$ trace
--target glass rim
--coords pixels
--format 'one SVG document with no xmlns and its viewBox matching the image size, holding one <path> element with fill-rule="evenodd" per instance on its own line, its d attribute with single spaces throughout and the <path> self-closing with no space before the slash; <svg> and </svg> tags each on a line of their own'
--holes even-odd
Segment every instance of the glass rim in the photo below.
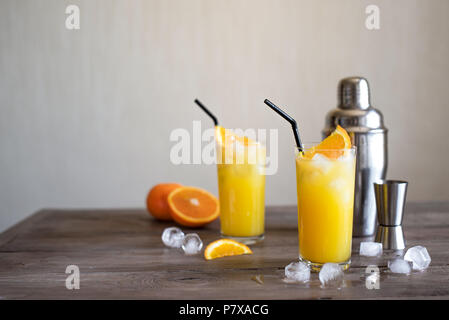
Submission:
<svg viewBox="0 0 449 320">
<path fill-rule="evenodd" d="M 344 148 L 334 149 L 336 148 L 328 149 L 324 149 L 320 148 L 320 150 L 325 151 L 333 151 L 352 150 L 357 150 L 357 146 L 353 145 L 352 144 L 351 148 Z M 313 143 L 303 143 L 303 150 L 301 151 L 306 151 L 311 148 L 317 146 L 320 142 L 315 143 L 311 142 Z M 300 151 L 300 147 L 296 146 L 295 147 L 295 151 Z"/>
<path fill-rule="evenodd" d="M 253 147 L 261 147 L 266 148 L 266 144 L 263 142 L 255 140 L 253 140 L 250 144 L 246 145 L 242 145 L 246 148 Z M 233 142 L 228 145 L 224 145 L 220 142 L 218 142 L 215 138 L 215 145 L 220 147 L 224 147 L 226 149 L 235 147 L 239 142 L 237 143 Z"/>
</svg>

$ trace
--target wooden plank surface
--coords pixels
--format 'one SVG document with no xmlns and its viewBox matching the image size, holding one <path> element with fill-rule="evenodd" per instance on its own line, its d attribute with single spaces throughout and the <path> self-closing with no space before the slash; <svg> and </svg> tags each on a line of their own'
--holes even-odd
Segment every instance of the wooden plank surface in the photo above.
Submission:
<svg viewBox="0 0 449 320">
<path fill-rule="evenodd" d="M 255 254 L 205 261 L 202 255 L 186 256 L 180 250 L 163 247 L 160 237 L 163 229 L 173 224 L 155 221 L 143 210 L 130 209 L 96 210 L 42 210 L 0 235 L 0 299 L 385 299 L 392 298 L 449 299 L 449 203 L 413 203 L 407 205 L 404 224 L 404 231 L 408 247 L 419 244 L 427 247 L 432 259 L 431 265 L 425 272 L 415 272 L 410 275 L 392 274 L 387 269 L 387 262 L 394 254 L 388 253 L 379 258 L 359 257 L 358 252 L 360 239 L 354 239 L 351 269 L 345 272 L 345 287 L 340 289 L 334 288 L 321 288 L 316 273 L 312 274 L 312 280 L 305 284 L 290 284 L 283 281 L 284 267 L 298 257 L 296 207 L 267 207 L 267 226 L 265 242 L 252 246 Z M 365 285 L 365 268 L 369 265 L 378 265 L 381 271 L 380 290 L 368 290 Z M 66 270 L 67 265 L 78 265 L 81 277 L 80 290 L 69 290 L 65 288 Z M 197 232 L 206 244 L 218 238 L 219 223 L 215 222 L 205 228 L 194 230 L 183 228 L 185 232 Z M 263 275 L 263 285 L 251 279 L 256 275 Z"/>
</svg>

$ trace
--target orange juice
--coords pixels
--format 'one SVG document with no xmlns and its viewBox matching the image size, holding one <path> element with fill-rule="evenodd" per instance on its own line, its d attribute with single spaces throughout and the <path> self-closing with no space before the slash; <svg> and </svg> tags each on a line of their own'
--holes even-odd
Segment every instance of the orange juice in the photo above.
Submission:
<svg viewBox="0 0 449 320">
<path fill-rule="evenodd" d="M 252 141 L 245 137 L 238 137 L 218 126 L 217 142 L 218 160 L 217 166 L 220 212 L 221 232 L 224 237 L 236 238 L 236 240 L 248 244 L 256 242 L 264 238 L 265 189 L 265 147 L 257 142 Z M 226 142 L 222 139 L 226 136 Z"/>
<path fill-rule="evenodd" d="M 296 164 L 298 211 L 299 248 L 300 259 L 304 260 L 314 266 L 318 267 L 323 264 L 329 262 L 339 263 L 346 267 L 350 264 L 352 236 L 354 194 L 355 182 L 355 148 L 341 150 L 342 156 L 337 159 L 328 158 L 324 155 L 318 153 L 312 158 L 304 157 L 301 153 L 297 153 Z"/>
</svg>

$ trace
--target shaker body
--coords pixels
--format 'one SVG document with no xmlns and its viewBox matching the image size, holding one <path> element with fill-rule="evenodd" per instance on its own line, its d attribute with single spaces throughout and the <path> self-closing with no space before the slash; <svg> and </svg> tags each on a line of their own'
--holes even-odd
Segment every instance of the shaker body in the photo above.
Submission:
<svg viewBox="0 0 449 320">
<path fill-rule="evenodd" d="M 353 133 L 353 143 L 358 148 L 356 164 L 356 176 L 353 225 L 353 235 L 360 237 L 369 236 L 375 233 L 377 218 L 377 214 L 374 187 L 373 183 L 377 181 L 385 179 L 387 168 L 387 132 L 369 132 L 365 133 Z"/>
</svg>

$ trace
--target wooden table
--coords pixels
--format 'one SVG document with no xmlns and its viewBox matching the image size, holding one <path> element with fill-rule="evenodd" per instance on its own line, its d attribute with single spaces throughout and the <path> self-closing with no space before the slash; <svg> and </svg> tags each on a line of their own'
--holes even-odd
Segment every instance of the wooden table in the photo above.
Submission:
<svg viewBox="0 0 449 320">
<path fill-rule="evenodd" d="M 335 288 L 321 288 L 316 273 L 312 274 L 312 280 L 305 284 L 288 284 L 283 281 L 284 267 L 296 259 L 298 252 L 296 207 L 267 207 L 267 228 L 265 241 L 252 247 L 255 254 L 205 261 L 202 255 L 185 256 L 181 250 L 163 247 L 160 236 L 163 230 L 173 224 L 155 221 L 143 210 L 57 210 L 49 209 L 40 211 L 0 235 L 0 299 L 229 299 L 332 299 L 449 298 L 449 203 L 409 203 L 406 208 L 404 229 L 408 247 L 419 244 L 427 247 L 432 259 L 430 267 L 425 272 L 415 272 L 411 275 L 393 274 L 388 271 L 386 265 L 392 254 L 385 254 L 378 259 L 358 256 L 360 239 L 354 239 L 351 269 L 345 272 L 345 287 L 339 290 Z M 365 268 L 369 265 L 378 265 L 381 271 L 380 289 L 367 289 L 365 285 Z M 78 265 L 80 272 L 80 290 L 68 290 L 65 286 L 67 265 Z M 218 237 L 219 223 L 215 222 L 205 228 L 193 231 L 199 234 L 206 245 Z M 257 275 L 264 275 L 262 284 L 251 279 Z M 185 233 L 192 231 L 184 228 Z"/>
</svg>

